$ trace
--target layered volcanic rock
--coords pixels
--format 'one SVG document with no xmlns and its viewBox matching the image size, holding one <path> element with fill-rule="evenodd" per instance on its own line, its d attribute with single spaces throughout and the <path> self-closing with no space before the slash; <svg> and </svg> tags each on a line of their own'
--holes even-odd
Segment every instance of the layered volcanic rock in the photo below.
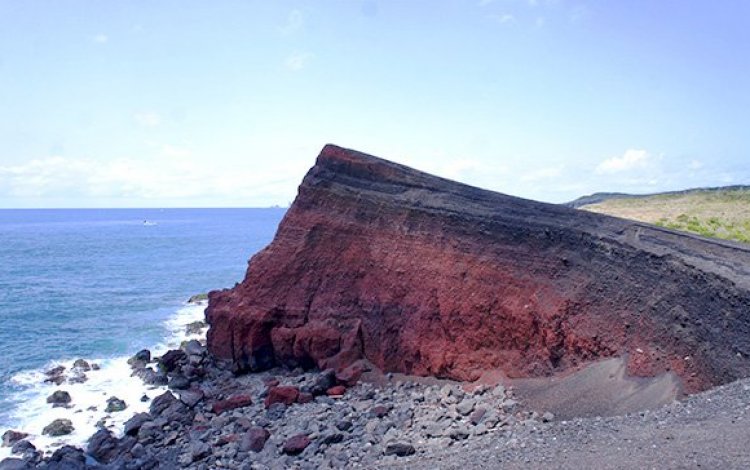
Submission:
<svg viewBox="0 0 750 470">
<path fill-rule="evenodd" d="M 210 293 L 207 312 L 209 350 L 216 356 L 232 360 L 238 370 L 260 370 L 277 364 L 340 369 L 363 357 L 385 370 L 466 380 L 476 379 L 485 369 L 500 369 L 513 378 L 549 375 L 598 358 L 627 355 L 629 373 L 647 377 L 671 370 L 681 377 L 689 392 L 750 375 L 750 250 L 747 246 L 709 239 L 575 209 L 516 198 L 452 182 L 358 152 L 328 145 L 308 172 L 272 243 L 250 260 L 245 280 L 234 288 Z"/>
</svg>

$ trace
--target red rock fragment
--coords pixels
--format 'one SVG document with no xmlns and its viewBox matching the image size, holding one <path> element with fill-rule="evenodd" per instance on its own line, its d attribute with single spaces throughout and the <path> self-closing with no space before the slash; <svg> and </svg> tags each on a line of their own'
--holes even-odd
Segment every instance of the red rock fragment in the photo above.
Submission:
<svg viewBox="0 0 750 470">
<path fill-rule="evenodd" d="M 270 436 L 270 432 L 264 428 L 258 426 L 254 426 L 248 430 L 242 438 L 239 448 L 243 451 L 261 452 Z"/>
<path fill-rule="evenodd" d="M 270 407 L 273 403 L 282 403 L 288 406 L 296 402 L 299 395 L 299 390 L 297 387 L 289 386 L 275 386 L 277 387 L 272 387 L 268 390 L 268 394 L 265 399 L 264 404 L 266 408 Z"/>
<path fill-rule="evenodd" d="M 338 382 L 348 387 L 350 387 L 356 384 L 360 378 L 364 371 L 364 367 L 361 363 L 357 362 L 335 373 L 335 377 Z"/>
<path fill-rule="evenodd" d="M 252 403 L 252 399 L 250 395 L 244 394 L 237 394 L 239 395 L 234 395 L 224 400 L 221 400 L 213 403 L 212 408 L 212 412 L 216 414 L 220 414 L 226 411 L 251 405 Z"/>
<path fill-rule="evenodd" d="M 223 435 L 219 437 L 216 441 L 216 446 L 223 446 L 230 443 L 239 441 L 241 437 L 237 434 L 233 433 L 231 434 Z"/>
<path fill-rule="evenodd" d="M 285 454 L 292 455 L 297 455 L 303 452 L 311 442 L 308 436 L 303 434 L 295 435 L 284 442 L 282 449 Z"/>
<path fill-rule="evenodd" d="M 304 404 L 312 402 L 314 398 L 312 394 L 310 393 L 304 392 L 300 392 L 298 398 L 297 397 L 297 402 L 301 404 Z"/>
<path fill-rule="evenodd" d="M 345 387 L 341 385 L 337 385 L 328 389 L 326 392 L 328 396 L 343 396 L 346 391 L 346 387 Z"/>
<path fill-rule="evenodd" d="M 273 387 L 278 386 L 280 382 L 279 381 L 276 377 L 268 377 L 263 380 L 264 385 L 267 387 Z"/>
<path fill-rule="evenodd" d="M 384 417 L 388 414 L 390 410 L 387 406 L 381 405 L 377 405 L 370 409 L 370 415 L 373 417 L 382 418 Z"/>
</svg>

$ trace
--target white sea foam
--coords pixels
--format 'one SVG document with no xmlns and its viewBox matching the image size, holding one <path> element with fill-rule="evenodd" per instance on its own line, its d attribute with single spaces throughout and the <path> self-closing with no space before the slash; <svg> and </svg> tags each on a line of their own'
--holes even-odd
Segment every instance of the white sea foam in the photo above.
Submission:
<svg viewBox="0 0 750 470">
<path fill-rule="evenodd" d="M 59 385 L 44 383 L 45 371 L 60 365 L 66 366 L 66 373 L 70 371 L 74 361 L 51 361 L 44 368 L 17 373 L 11 380 L 23 389 L 16 398 L 20 403 L 11 413 L 11 428 L 31 434 L 29 440 L 40 450 L 48 453 L 65 444 L 84 447 L 87 440 L 97 429 L 97 424 L 101 421 L 119 437 L 122 433 L 122 424 L 136 413 L 148 411 L 150 400 L 163 392 L 167 387 L 146 386 L 139 378 L 131 376 L 132 371 L 127 362 L 129 355 L 108 359 L 86 359 L 91 363 L 99 364 L 100 369 L 86 372 L 88 379 L 85 383 L 63 383 Z M 187 324 L 203 319 L 206 302 L 184 305 L 164 325 L 166 332 L 165 340 L 151 349 L 153 355 L 161 355 L 169 349 L 177 348 L 185 339 L 200 339 L 206 331 L 188 336 L 185 330 Z M 75 430 L 69 435 L 57 437 L 42 435 L 43 428 L 58 418 L 71 420 Z M 55 390 L 69 391 L 72 401 L 69 408 L 55 407 L 45 401 Z M 122 412 L 106 413 L 107 399 L 113 396 L 124 400 L 128 407 Z M 0 460 L 10 455 L 10 448 L 0 446 Z M 144 395 L 148 397 L 148 401 L 140 401 Z"/>
</svg>

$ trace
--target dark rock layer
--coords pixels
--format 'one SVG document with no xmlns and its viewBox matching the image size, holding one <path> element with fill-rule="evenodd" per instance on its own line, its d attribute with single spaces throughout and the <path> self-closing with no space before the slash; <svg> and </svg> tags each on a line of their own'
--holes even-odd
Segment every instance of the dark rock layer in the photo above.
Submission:
<svg viewBox="0 0 750 470">
<path fill-rule="evenodd" d="M 231 360 L 238 370 L 260 370 L 276 364 L 340 369 L 363 357 L 385 370 L 466 380 L 476 379 L 485 369 L 499 369 L 514 377 L 541 376 L 563 371 L 590 360 L 628 354 L 628 372 L 647 377 L 671 370 L 682 378 L 689 392 L 750 375 L 750 249 L 746 246 L 676 232 L 641 223 L 503 195 L 446 180 L 361 153 L 328 145 L 306 176 L 272 243 L 250 260 L 245 280 L 234 288 L 210 293 L 206 315 L 209 323 L 208 346 L 213 355 Z"/>
</svg>

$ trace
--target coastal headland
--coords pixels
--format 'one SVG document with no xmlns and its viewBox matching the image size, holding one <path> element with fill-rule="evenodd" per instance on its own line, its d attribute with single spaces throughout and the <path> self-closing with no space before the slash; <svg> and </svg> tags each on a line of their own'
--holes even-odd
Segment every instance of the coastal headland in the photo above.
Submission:
<svg viewBox="0 0 750 470">
<path fill-rule="evenodd" d="M 73 423 L 60 418 L 43 431 L 61 442 L 40 450 L 23 429 L 5 431 L 2 442 L 14 456 L 0 462 L 0 469 L 303 468 L 512 468 L 626 468 L 652 466 L 744 468 L 750 464 L 744 445 L 750 435 L 746 421 L 750 403 L 750 249 L 745 246 L 565 207 L 525 200 L 460 184 L 355 151 L 328 144 L 306 176 L 272 243 L 250 260 L 245 279 L 235 287 L 207 294 L 206 321 L 184 325 L 191 339 L 157 357 L 145 349 L 128 360 L 133 375 L 146 383 L 148 411 L 134 414 L 120 427 L 104 421 L 83 448 L 62 444 Z M 46 375 L 58 389 L 50 395 L 49 406 L 64 408 L 78 400 L 64 389 L 81 378 L 82 362 L 75 369 L 51 369 Z M 128 404 L 115 397 L 107 400 L 107 413 L 127 413 Z M 190 299 L 203 305 L 203 295 Z"/>
<path fill-rule="evenodd" d="M 652 377 L 667 373 L 676 375 L 686 393 L 696 392 L 750 375 L 750 246 L 707 238 L 561 206 L 521 199 L 460 184 L 355 151 L 327 145 L 304 180 L 272 243 L 250 260 L 245 280 L 234 288 L 210 293 L 206 315 L 209 323 L 208 348 L 216 356 L 230 361 L 237 371 L 257 371 L 278 365 L 340 369 L 365 358 L 383 371 L 473 381 L 489 370 L 499 370 L 510 378 L 543 377 L 570 371 L 596 360 L 622 356 L 629 376 Z"/>
</svg>

